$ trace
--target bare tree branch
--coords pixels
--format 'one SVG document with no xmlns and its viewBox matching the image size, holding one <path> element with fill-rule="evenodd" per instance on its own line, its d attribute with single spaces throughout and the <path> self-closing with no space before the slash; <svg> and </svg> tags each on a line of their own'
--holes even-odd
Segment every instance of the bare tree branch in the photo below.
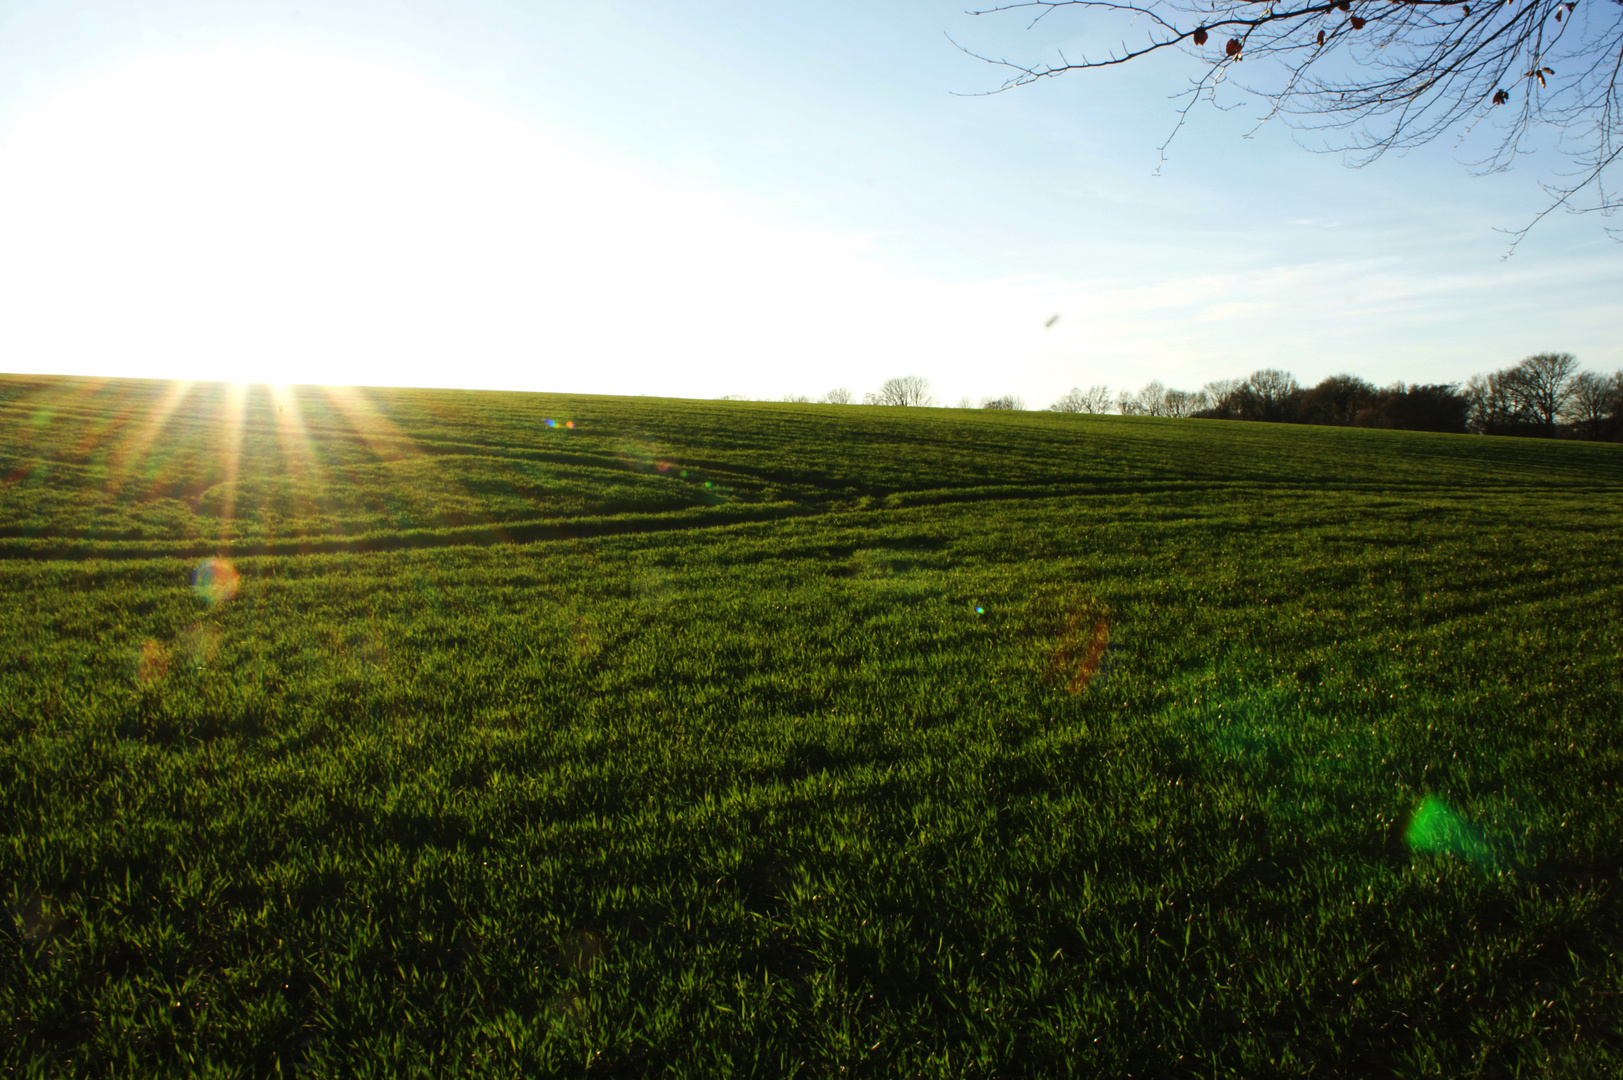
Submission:
<svg viewBox="0 0 1623 1080">
<path fill-rule="evenodd" d="M 1283 114 L 1299 127 L 1329 135 L 1328 148 L 1345 153 L 1353 165 L 1365 165 L 1392 151 L 1413 148 L 1454 130 L 1468 136 L 1486 119 L 1498 129 L 1489 152 L 1468 164 L 1480 172 L 1503 171 L 1520 157 L 1541 149 L 1562 156 L 1573 165 L 1560 182 L 1544 185 L 1551 202 L 1521 229 L 1512 231 L 1511 253 L 1529 230 L 1558 208 L 1577 213 L 1613 214 L 1623 203 L 1605 184 L 1623 151 L 1623 0 L 1341 0 L 1288 4 L 1256 0 L 1027 0 L 969 12 L 980 16 L 1035 11 L 1029 26 L 1064 8 L 1107 22 L 1126 21 L 1140 40 L 1100 56 L 1027 64 L 963 51 L 1010 73 L 993 94 L 1069 73 L 1115 67 L 1170 49 L 1199 61 L 1161 155 L 1183 127 L 1196 103 L 1214 104 L 1221 81 L 1269 104 L 1262 122 Z M 1229 74 L 1244 60 L 1267 61 L 1264 72 L 1283 71 L 1275 85 L 1240 83 Z"/>
</svg>

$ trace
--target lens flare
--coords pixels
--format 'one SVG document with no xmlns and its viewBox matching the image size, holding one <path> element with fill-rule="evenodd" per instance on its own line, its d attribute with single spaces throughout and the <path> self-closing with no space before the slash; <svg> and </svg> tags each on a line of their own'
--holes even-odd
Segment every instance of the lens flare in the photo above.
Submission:
<svg viewBox="0 0 1623 1080">
<path fill-rule="evenodd" d="M 1477 866 L 1485 866 L 1493 861 L 1493 853 L 1481 829 L 1471 824 L 1439 797 L 1432 795 L 1425 798 L 1414 812 L 1405 831 L 1405 839 L 1412 851 L 1417 853 L 1451 855 Z"/>
<path fill-rule="evenodd" d="M 228 560 L 210 557 L 193 570 L 191 576 L 191 585 L 194 592 L 200 599 L 212 606 L 234 599 L 240 586 L 239 574 Z"/>
<path fill-rule="evenodd" d="M 12 895 L 7 907 L 20 937 L 29 944 L 37 944 L 52 936 L 66 922 L 52 898 L 36 893 L 21 896 Z"/>
<path fill-rule="evenodd" d="M 585 1026 L 590 1020 L 590 1011 L 586 999 L 577 993 L 559 993 L 552 998 L 549 1005 L 549 1014 L 555 1026 L 564 1027 Z"/>
<path fill-rule="evenodd" d="M 361 660 L 376 667 L 386 667 L 388 663 L 388 650 L 387 645 L 381 633 L 373 628 L 363 635 L 357 645 L 356 654 Z"/>
<path fill-rule="evenodd" d="M 578 971 L 589 970 L 604 961 L 604 946 L 602 936 L 592 929 L 580 929 L 566 935 L 560 943 L 560 951 L 567 966 Z"/>
<path fill-rule="evenodd" d="M 1050 662 L 1048 672 L 1050 678 L 1059 683 L 1074 694 L 1082 692 L 1101 672 L 1110 642 L 1110 628 L 1108 620 L 1101 616 L 1090 618 L 1080 612 L 1069 620 Z"/>
<path fill-rule="evenodd" d="M 178 635 L 175 642 L 175 652 L 190 666 L 196 668 L 208 668 L 218 656 L 222 634 L 218 628 L 208 623 L 194 623 Z"/>
<path fill-rule="evenodd" d="M 163 644 L 154 639 L 148 638 L 143 643 L 136 662 L 136 677 L 139 684 L 146 685 L 158 681 L 167 673 L 169 664 L 169 651 Z"/>
<path fill-rule="evenodd" d="M 667 451 L 657 442 L 641 435 L 633 434 L 618 439 L 616 446 L 616 453 L 622 466 L 633 471 L 647 473 L 666 473 L 673 467 Z"/>
</svg>

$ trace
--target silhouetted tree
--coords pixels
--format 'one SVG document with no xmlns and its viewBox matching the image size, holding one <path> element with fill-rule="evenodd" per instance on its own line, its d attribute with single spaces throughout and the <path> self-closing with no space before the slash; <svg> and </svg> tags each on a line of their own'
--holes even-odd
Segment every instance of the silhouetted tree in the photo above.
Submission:
<svg viewBox="0 0 1623 1080">
<path fill-rule="evenodd" d="M 1613 374 L 1611 381 L 1611 392 L 1610 399 L 1612 404 L 1606 437 L 1614 441 L 1623 440 L 1623 369 Z"/>
<path fill-rule="evenodd" d="M 1469 425 L 1472 430 L 1486 434 L 1555 436 L 1556 419 L 1563 412 L 1572 393 L 1572 383 L 1579 364 L 1570 353 L 1542 353 L 1528 357 L 1515 366 L 1471 379 L 1464 388 L 1469 404 Z"/>
<path fill-rule="evenodd" d="M 1571 353 L 1540 353 L 1526 358 L 1512 370 L 1516 375 L 1509 385 L 1510 393 L 1515 396 L 1525 410 L 1536 416 L 1548 434 L 1554 435 L 1556 418 L 1566 407 L 1572 393 L 1572 381 L 1578 369 L 1578 362 Z"/>
<path fill-rule="evenodd" d="M 824 399 L 827 403 L 836 404 L 851 404 L 853 400 L 853 393 L 848 389 L 842 387 L 829 391 Z"/>
<path fill-rule="evenodd" d="M 980 406 L 982 409 L 997 410 L 1023 411 L 1025 407 L 1023 399 L 1015 395 L 1005 395 L 1000 397 L 983 399 Z"/>
<path fill-rule="evenodd" d="M 1095 385 L 1084 391 L 1076 387 L 1049 406 L 1049 410 L 1057 412 L 1098 414 L 1108 412 L 1110 405 L 1110 394 L 1107 386 Z"/>
<path fill-rule="evenodd" d="M 1175 389 L 1168 389 L 1163 396 L 1163 405 L 1164 415 L 1174 418 L 1187 418 L 1196 415 L 1206 404 L 1204 394 L 1198 391 L 1194 392 Z"/>
<path fill-rule="evenodd" d="M 1201 391 L 1205 404 L 1195 415 L 1201 418 L 1235 420 L 1240 419 L 1240 405 L 1241 393 L 1244 383 L 1236 379 L 1221 379 L 1208 382 Z"/>
<path fill-rule="evenodd" d="M 1134 414 L 1156 417 L 1165 416 L 1165 400 L 1166 386 L 1158 380 L 1153 380 L 1138 391 L 1135 401 Z"/>
<path fill-rule="evenodd" d="M 870 396 L 875 404 L 890 406 L 911 407 L 926 407 L 935 405 L 936 401 L 927 379 L 917 375 L 887 379 L 881 386 L 878 392 Z"/>
<path fill-rule="evenodd" d="M 1530 435 L 1538 433 L 1536 418 L 1525 412 L 1517 398 L 1509 391 L 1516 378 L 1511 369 L 1503 369 L 1486 375 L 1473 376 L 1465 385 L 1463 392 L 1468 404 L 1467 419 L 1468 430 L 1479 434 L 1494 435 Z"/>
<path fill-rule="evenodd" d="M 1276 369 L 1263 369 L 1253 373 L 1247 381 L 1251 404 L 1257 414 L 1254 418 L 1267 422 L 1292 422 L 1296 420 L 1302 389 L 1292 374 Z"/>
<path fill-rule="evenodd" d="M 1364 397 L 1353 423 L 1358 426 L 1408 430 L 1463 433 L 1467 431 L 1468 400 L 1458 392 L 1458 384 L 1432 384 L 1409 386 L 1399 383 Z"/>
<path fill-rule="evenodd" d="M 1623 418 L 1623 370 L 1610 377 L 1587 371 L 1574 376 L 1571 385 L 1571 392 L 1562 417 L 1580 437 L 1595 440 L 1617 438 L 1618 421 Z"/>
<path fill-rule="evenodd" d="M 1291 374 L 1275 369 L 1263 369 L 1253 373 L 1247 380 L 1219 380 L 1208 383 L 1202 392 L 1203 405 L 1192 414 L 1201 418 L 1277 422 L 1295 422 L 1304 391 Z"/>
<path fill-rule="evenodd" d="M 1375 387 L 1364 379 L 1348 374 L 1329 376 L 1303 394 L 1298 408 L 1299 418 L 1305 423 L 1344 426 L 1352 424 L 1355 416 L 1376 393 Z"/>
<path fill-rule="evenodd" d="M 1128 407 L 1130 414 L 1169 418 L 1186 418 L 1197 414 L 1206 404 L 1204 393 L 1167 388 L 1159 379 L 1146 384 L 1131 400 Z"/>
</svg>

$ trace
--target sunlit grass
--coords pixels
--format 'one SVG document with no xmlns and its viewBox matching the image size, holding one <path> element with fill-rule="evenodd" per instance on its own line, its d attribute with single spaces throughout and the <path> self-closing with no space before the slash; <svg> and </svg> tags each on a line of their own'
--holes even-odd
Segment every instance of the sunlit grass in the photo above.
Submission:
<svg viewBox="0 0 1623 1080">
<path fill-rule="evenodd" d="M 194 385 L 134 456 L 167 386 L 0 383 L 7 539 L 0 540 L 0 751 L 6 1064 L 41 1074 L 322 1074 L 1446 1076 L 1611 1075 L 1623 1054 L 1618 886 L 1623 692 L 1623 458 L 1614 447 L 1176 422 L 391 391 L 283 391 L 298 407 Z M 95 434 L 146 488 L 98 486 Z M 552 523 L 546 542 L 504 543 L 529 522 Z M 219 508 L 235 440 L 235 510 Z"/>
</svg>

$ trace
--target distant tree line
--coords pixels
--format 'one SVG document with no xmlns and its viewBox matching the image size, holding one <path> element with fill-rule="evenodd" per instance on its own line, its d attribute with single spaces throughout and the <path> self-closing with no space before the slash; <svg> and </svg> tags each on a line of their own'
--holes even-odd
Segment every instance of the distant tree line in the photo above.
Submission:
<svg viewBox="0 0 1623 1080">
<path fill-rule="evenodd" d="M 921 376 L 914 375 L 887 379 L 878 391 L 864 394 L 861 404 L 872 405 L 928 407 L 938 404 L 927 379 Z M 849 388 L 840 387 L 829 391 L 821 398 L 815 400 L 804 394 L 788 394 L 776 399 L 785 403 L 852 404 L 857 400 Z M 746 395 L 726 394 L 719 400 L 750 401 Z"/>
<path fill-rule="evenodd" d="M 1539 437 L 1623 441 L 1623 370 L 1609 375 L 1579 370 L 1578 361 L 1569 353 L 1540 353 L 1509 367 L 1457 384 L 1394 384 L 1380 389 L 1360 377 L 1345 374 L 1328 377 L 1312 387 L 1302 387 L 1290 373 L 1274 369 L 1259 370 L 1246 379 L 1217 380 L 1196 391 L 1173 390 L 1154 380 L 1136 393 L 1121 391 L 1112 398 L 1107 387 L 1075 388 L 1048 407 L 1051 411 L 1078 413 L 1118 412 L 1125 415 L 1273 422 Z"/>
<path fill-rule="evenodd" d="M 1608 375 L 1582 370 L 1573 354 L 1552 352 L 1533 355 L 1512 366 L 1459 383 L 1393 384 L 1382 389 L 1353 374 L 1332 375 L 1311 387 L 1302 387 L 1291 373 L 1272 368 L 1256 371 L 1247 378 L 1215 380 L 1197 391 L 1179 390 L 1154 380 L 1135 393 L 1123 390 L 1113 394 L 1106 385 L 1074 388 L 1048 407 L 1053 412 L 1099 414 L 1115 411 L 1123 415 L 1290 423 L 1535 437 L 1623 441 L 1623 370 Z M 939 404 L 926 378 L 913 375 L 887 379 L 876 392 L 863 394 L 862 404 L 925 408 Z M 981 398 L 978 408 L 990 410 L 1023 410 L 1026 404 L 1016 395 Z M 853 404 L 856 395 L 841 387 L 819 399 L 826 404 Z M 786 395 L 784 402 L 811 402 L 805 395 Z M 968 397 L 959 400 L 958 408 L 976 408 Z"/>
</svg>

